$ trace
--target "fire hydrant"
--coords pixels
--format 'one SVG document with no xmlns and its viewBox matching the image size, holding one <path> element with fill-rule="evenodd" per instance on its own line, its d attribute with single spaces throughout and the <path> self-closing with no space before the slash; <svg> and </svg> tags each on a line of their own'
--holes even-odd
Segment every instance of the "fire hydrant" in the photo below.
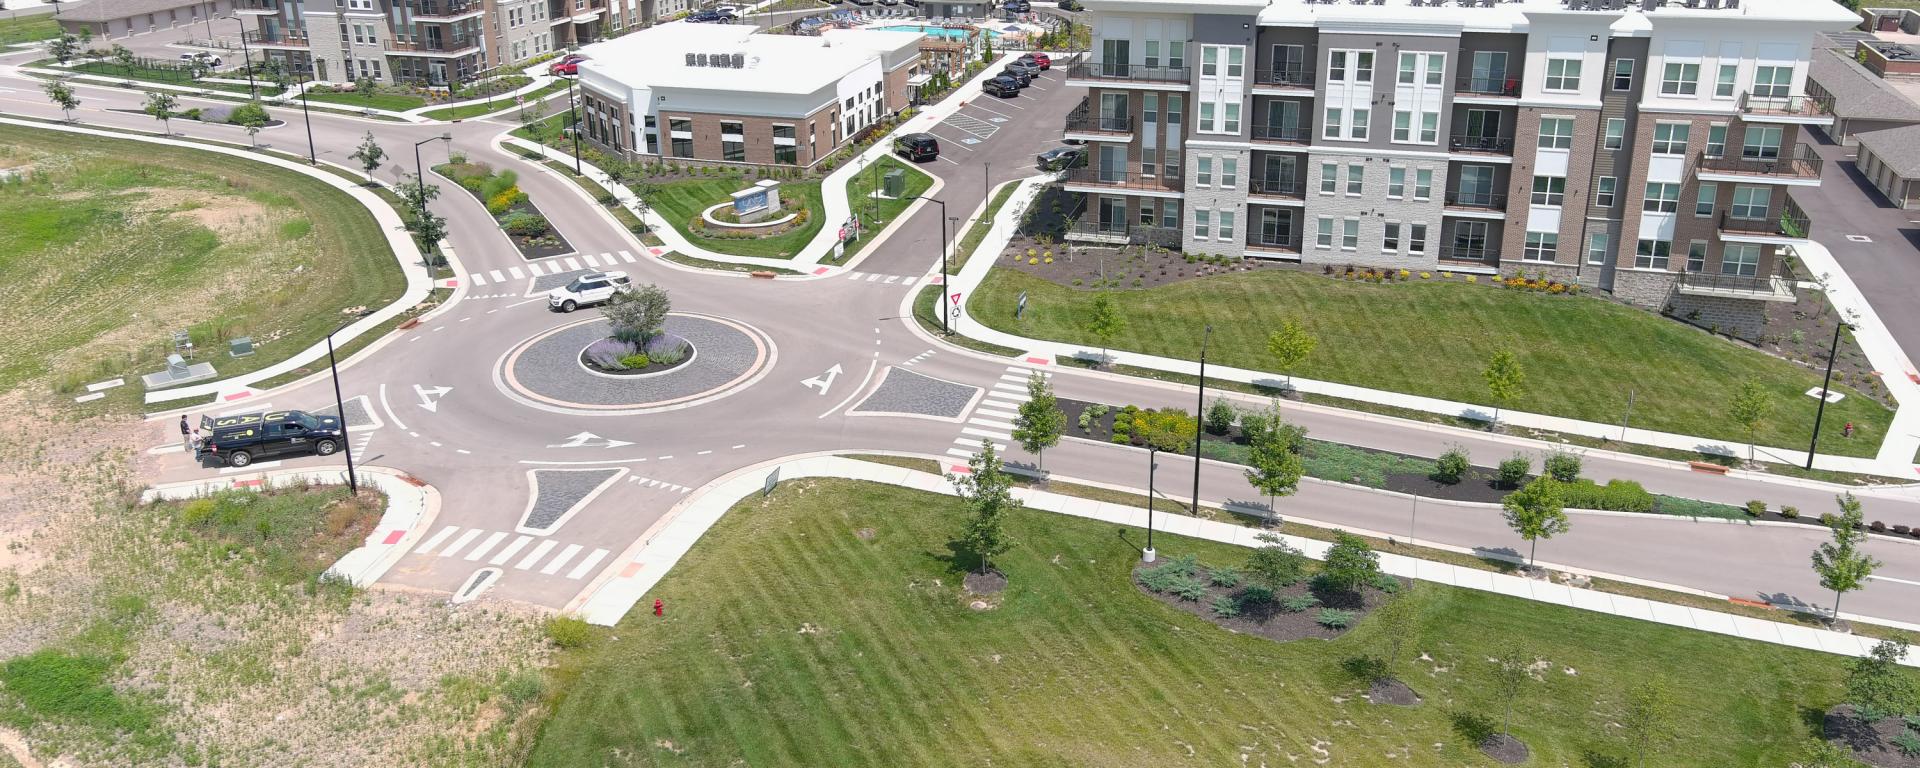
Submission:
<svg viewBox="0 0 1920 768">
<path fill-rule="evenodd" d="M 656 599 L 653 606 L 655 616 L 664 616 L 664 602 L 660 599 Z"/>
</svg>

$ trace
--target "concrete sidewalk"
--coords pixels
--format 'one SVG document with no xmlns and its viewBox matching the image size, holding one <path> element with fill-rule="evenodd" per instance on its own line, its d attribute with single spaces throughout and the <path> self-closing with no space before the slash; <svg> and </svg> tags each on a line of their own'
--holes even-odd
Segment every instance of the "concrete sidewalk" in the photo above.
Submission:
<svg viewBox="0 0 1920 768">
<path fill-rule="evenodd" d="M 954 331 L 971 338 L 1025 351 L 1027 357 L 1098 359 L 1102 350 L 1081 345 L 1027 338 L 988 327 L 969 316 L 966 298 L 979 288 L 1013 236 L 1026 207 L 1055 176 L 1050 174 L 1030 177 L 998 215 L 991 230 L 947 290 L 943 309 L 953 314 Z M 1901 403 L 1920 403 L 1920 385 L 1904 374 L 1913 368 L 1829 253 L 1816 245 L 1802 258 L 1816 274 L 1830 273 L 1829 295 L 1834 304 L 1862 324 L 1861 342 L 1875 366 L 1883 371 L 1902 371 L 1882 377 Z M 1749 453 L 1747 444 L 1673 433 L 1504 409 L 1499 411 L 1501 423 L 1625 442 L 1738 457 Z M 1883 475 L 1906 481 L 1915 480 L 1914 453 L 1920 446 L 1920 410 L 1900 407 L 1876 459 L 1820 455 L 1814 461 L 1817 468 L 1855 473 Z M 1296 377 L 1289 379 L 1293 387 L 1301 391 L 1482 421 L 1491 420 L 1494 407 Z M 1194 376 L 1200 366 L 1194 361 L 1108 349 L 1108 362 Z M 1269 387 L 1282 387 L 1288 380 L 1279 374 L 1215 364 L 1208 366 L 1209 377 Z M 1804 466 L 1806 451 L 1762 445 L 1754 450 L 1758 460 Z M 951 299 L 955 293 L 962 297 L 956 306 Z"/>
<path fill-rule="evenodd" d="M 598 625 L 613 626 L 660 581 L 714 523 L 738 502 L 781 481 L 812 477 L 832 477 L 887 484 L 946 495 L 959 495 L 947 478 L 913 470 L 830 455 L 817 454 L 772 461 L 738 471 L 706 485 L 673 509 L 617 559 L 567 609 Z M 1380 552 L 1380 567 L 1387 573 L 1456 587 L 1737 637 L 1765 643 L 1848 656 L 1862 656 L 1877 642 L 1871 638 L 1608 593 Z M 1028 508 L 1143 529 L 1145 509 L 1021 488 L 1013 494 Z M 1259 529 L 1163 512 L 1155 516 L 1156 531 L 1246 547 L 1259 547 Z M 1282 534 L 1283 541 L 1312 558 L 1323 559 L 1330 543 Z M 1897 626 L 1901 624 L 1845 613 L 1842 618 Z M 1907 658 L 1901 663 L 1920 668 L 1920 658 Z M 1683 592 L 1695 590 L 1651 585 Z M 1545 562 L 1549 570 L 1564 570 Z"/>
</svg>

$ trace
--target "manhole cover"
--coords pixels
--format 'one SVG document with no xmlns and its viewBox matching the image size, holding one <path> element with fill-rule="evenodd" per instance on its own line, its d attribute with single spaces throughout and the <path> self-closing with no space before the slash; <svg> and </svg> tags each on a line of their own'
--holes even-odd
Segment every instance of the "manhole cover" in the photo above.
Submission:
<svg viewBox="0 0 1920 768">
<path fill-rule="evenodd" d="M 1852 242 L 1861 243 L 1871 243 L 1872 239 L 1868 236 L 1862 235 L 1847 235 L 1846 239 Z"/>
</svg>

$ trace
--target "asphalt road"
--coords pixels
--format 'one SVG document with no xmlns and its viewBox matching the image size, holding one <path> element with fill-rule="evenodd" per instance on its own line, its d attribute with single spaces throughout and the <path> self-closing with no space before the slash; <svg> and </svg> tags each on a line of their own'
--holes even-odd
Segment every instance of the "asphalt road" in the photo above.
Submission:
<svg viewBox="0 0 1920 768">
<path fill-rule="evenodd" d="M 355 433 L 356 461 L 401 468 L 437 486 L 446 503 L 430 537 L 385 578 L 412 587 L 451 593 L 483 566 L 503 569 L 489 595 L 547 606 L 565 606 L 664 515 L 716 478 L 753 463 L 809 452 L 887 450 L 933 455 L 952 465 L 984 436 L 1002 441 L 1027 363 L 968 352 L 922 333 L 906 314 L 908 297 L 936 276 L 942 224 L 940 206 L 923 203 L 860 264 L 820 279 L 768 281 L 690 269 L 656 258 L 565 178 L 494 147 L 509 121 L 415 125 L 315 113 L 311 125 L 320 159 L 341 164 L 370 130 L 400 165 L 412 170 L 410 144 L 451 131 L 450 147 L 431 140 L 421 151 L 428 166 L 455 152 L 519 174 L 520 184 L 576 250 L 574 254 L 524 262 L 478 203 L 447 181 L 433 208 L 448 219 L 464 282 L 487 275 L 436 318 L 359 355 L 341 372 L 341 389 L 380 421 Z M 752 375 L 708 398 L 625 414 L 555 406 L 518 392 L 504 375 L 515 349 L 548 332 L 594 316 L 552 314 L 531 288 L 570 261 L 581 269 L 603 262 L 670 289 L 676 311 L 725 319 L 766 342 Z M 1743 597 L 1760 596 L 1824 606 L 1830 600 L 1805 565 L 1820 531 L 1639 517 L 1581 516 L 1570 533 L 1540 545 L 1541 560 Z M 967 94 L 963 116 L 936 128 L 945 152 L 920 167 L 941 179 L 947 216 L 963 218 L 981 204 L 991 183 L 1029 176 L 1035 152 L 1055 146 L 1064 115 L 1085 96 L 1054 71 L 1013 100 Z M 1417 517 L 1407 498 L 1311 482 L 1281 504 L 1281 516 L 1379 532 L 1493 552 L 1524 550 L 1493 508 L 1421 502 Z M 1484 464 L 1541 443 L 1311 406 L 1288 405 L 1289 415 L 1320 438 L 1425 456 L 1465 443 Z M 1653 491 L 1734 503 L 1757 497 L 1818 513 L 1832 508 L 1833 487 L 1771 478 L 1705 476 L 1671 463 L 1588 451 L 1588 475 L 1637 479 Z M 1920 545 L 1876 540 L 1868 548 L 1887 562 L 1880 581 L 1845 601 L 1853 613 L 1919 622 Z M 1136 449 L 1070 439 L 1046 454 L 1054 475 L 1137 488 L 1146 486 L 1146 456 Z M 1078 370 L 1052 371 L 1061 397 L 1192 409 L 1192 389 Z M 154 120 L 104 109 L 137 106 L 139 95 L 81 84 L 80 122 L 152 134 Z M 0 56 L 0 112 L 57 118 L 60 112 L 11 67 L 30 56 Z M 1864 491 L 1870 518 L 1920 525 L 1920 507 L 1911 488 Z M 244 408 L 319 408 L 332 403 L 330 383 L 323 379 L 272 391 Z M 1260 504 L 1235 467 L 1204 464 L 1202 498 Z M 290 124 L 261 132 L 262 144 L 304 154 L 306 135 L 296 115 Z M 174 453 L 157 482 L 221 473 Z M 1189 487 L 1192 465 L 1181 457 L 1161 459 L 1163 487 Z M 177 121 L 175 131 L 244 143 L 240 129 Z M 168 445 L 170 423 L 155 422 L 151 445 Z M 909 412 L 861 409 L 869 396 Z M 287 467 L 338 463 L 307 456 L 283 461 Z M 1033 461 L 1015 448 L 1011 462 Z"/>
</svg>

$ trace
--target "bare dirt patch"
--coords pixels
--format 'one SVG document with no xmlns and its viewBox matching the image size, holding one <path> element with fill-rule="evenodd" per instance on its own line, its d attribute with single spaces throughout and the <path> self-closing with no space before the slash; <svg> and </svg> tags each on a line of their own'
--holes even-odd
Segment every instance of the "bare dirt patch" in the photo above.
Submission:
<svg viewBox="0 0 1920 768">
<path fill-rule="evenodd" d="M 1371 703 L 1401 706 L 1419 706 L 1422 702 L 1422 698 L 1406 684 L 1393 677 L 1375 679 L 1370 685 L 1367 698 Z"/>
</svg>

